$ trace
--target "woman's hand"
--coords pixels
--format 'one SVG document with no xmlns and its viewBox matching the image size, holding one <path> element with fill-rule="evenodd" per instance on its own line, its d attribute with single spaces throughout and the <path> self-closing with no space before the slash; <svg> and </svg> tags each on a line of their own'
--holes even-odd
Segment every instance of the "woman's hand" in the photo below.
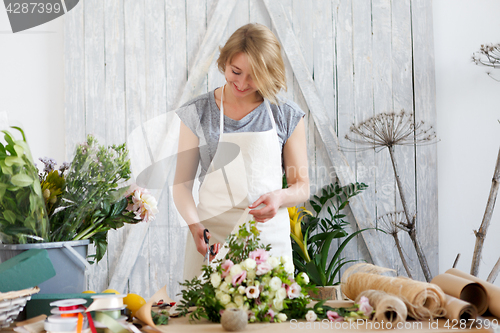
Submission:
<svg viewBox="0 0 500 333">
<path fill-rule="evenodd" d="M 273 218 L 277 213 L 280 206 L 280 200 L 279 195 L 275 192 L 270 192 L 261 196 L 253 203 L 248 207 L 252 209 L 249 212 L 249 214 L 253 215 L 256 222 L 266 222 Z M 254 209 L 254 208 L 262 204 L 266 206 L 258 209 Z"/>
<path fill-rule="evenodd" d="M 194 224 L 189 226 L 198 252 L 204 256 L 204 258 L 207 252 L 207 244 L 205 243 L 204 234 L 205 227 L 200 223 L 199 223 Z M 213 248 L 215 255 L 210 254 L 210 260 L 213 260 L 220 249 L 221 245 L 220 243 L 215 243 L 214 245 L 213 243 Z M 210 233 L 208 231 L 207 233 L 207 238 L 210 239 L 211 237 Z"/>
</svg>

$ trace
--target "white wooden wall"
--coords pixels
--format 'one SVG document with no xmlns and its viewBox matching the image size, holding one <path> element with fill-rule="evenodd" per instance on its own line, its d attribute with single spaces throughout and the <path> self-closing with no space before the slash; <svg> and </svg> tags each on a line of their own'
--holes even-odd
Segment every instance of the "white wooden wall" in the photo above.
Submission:
<svg viewBox="0 0 500 333">
<path fill-rule="evenodd" d="M 66 154 L 72 156 L 76 143 L 84 141 L 87 133 L 95 134 L 102 144 L 125 142 L 132 130 L 149 120 L 175 108 L 179 103 L 201 44 L 217 5 L 234 3 L 226 0 L 85 0 L 65 16 L 65 64 Z M 435 125 L 435 95 L 431 0 L 275 0 L 281 5 L 297 39 L 304 60 L 342 147 L 357 148 L 343 138 L 352 124 L 385 111 L 414 111 L 416 119 Z M 140 248 L 137 261 L 119 263 L 133 267 L 124 292 L 138 293 L 147 299 L 166 283 L 171 297 L 179 292 L 178 282 L 182 277 L 184 242 L 188 229 L 176 221 L 168 191 L 163 191 L 159 200 L 160 215 L 149 225 L 143 243 L 133 245 Z M 397 155 L 407 196 L 412 209 L 418 209 L 417 222 L 419 235 L 433 275 L 438 274 L 437 175 L 435 145 L 416 148 L 397 147 Z M 362 198 L 372 219 L 401 207 L 387 151 L 359 150 L 344 153 L 357 180 L 370 185 Z M 336 171 L 343 166 L 333 165 L 311 115 L 289 62 L 286 58 L 288 90 L 284 95 L 298 103 L 306 112 L 307 135 L 312 193 L 335 180 Z M 89 272 L 88 288 L 97 291 L 107 288 L 116 270 L 127 236 L 140 232 L 142 226 L 137 225 L 110 232 L 108 252 L 104 259 Z M 224 29 L 219 46 L 240 26 L 249 22 L 262 23 L 276 31 L 263 0 L 234 0 L 235 6 Z M 386 254 L 387 262 L 404 275 L 400 261 L 391 238 L 380 233 L 377 246 Z M 410 239 L 401 232 L 401 237 L 414 277 L 424 280 Z M 202 91 L 212 90 L 224 82 L 213 60 L 202 84 Z M 345 257 L 371 260 L 365 242 L 360 237 L 345 252 Z"/>
</svg>

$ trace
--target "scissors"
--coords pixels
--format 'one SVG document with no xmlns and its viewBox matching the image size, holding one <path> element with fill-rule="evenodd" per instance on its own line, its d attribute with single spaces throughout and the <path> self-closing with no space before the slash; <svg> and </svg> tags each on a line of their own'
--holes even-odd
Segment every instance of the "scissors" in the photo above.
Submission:
<svg viewBox="0 0 500 333">
<path fill-rule="evenodd" d="M 214 248 L 214 244 L 213 244 L 210 246 L 208 246 L 209 242 L 208 235 L 209 230 L 208 229 L 204 229 L 203 236 L 204 236 L 204 240 L 207 245 L 207 252 L 204 259 L 204 262 L 207 261 L 209 265 L 210 263 L 210 255 L 216 255 L 217 253 Z"/>
</svg>

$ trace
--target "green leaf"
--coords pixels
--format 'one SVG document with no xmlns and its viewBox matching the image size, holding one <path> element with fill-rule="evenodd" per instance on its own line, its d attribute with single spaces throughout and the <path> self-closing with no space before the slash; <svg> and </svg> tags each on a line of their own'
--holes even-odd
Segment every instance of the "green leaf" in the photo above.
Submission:
<svg viewBox="0 0 500 333">
<path fill-rule="evenodd" d="M 13 171 L 11 167 L 6 165 L 4 160 L 0 160 L 0 167 L 3 173 L 7 175 L 13 175 Z"/>
<path fill-rule="evenodd" d="M 0 141 L 0 155 L 6 155 L 6 151 L 4 146 Z"/>
<path fill-rule="evenodd" d="M 24 141 L 26 142 L 26 139 L 24 131 L 19 127 L 15 126 L 11 126 L 11 128 L 13 128 L 17 130 L 22 134 L 23 140 Z"/>
<path fill-rule="evenodd" d="M 3 213 L 4 219 L 8 221 L 9 223 L 14 224 L 16 220 L 16 214 L 10 210 L 5 210 Z"/>
<path fill-rule="evenodd" d="M 14 145 L 14 149 L 16 152 L 17 156 L 19 156 L 19 157 L 24 155 L 24 148 L 21 146 L 17 144 Z"/>
<path fill-rule="evenodd" d="M 15 156 L 9 156 L 5 158 L 5 165 L 11 167 L 9 166 L 16 165 L 21 166 L 25 164 L 25 163 L 21 157 Z"/>
<path fill-rule="evenodd" d="M 11 179 L 12 184 L 17 185 L 15 186 L 23 187 L 28 186 L 32 184 L 34 180 L 29 176 L 25 174 L 19 174 L 12 176 Z"/>
<path fill-rule="evenodd" d="M 14 140 L 12 136 L 8 131 L 4 130 L 1 131 L 5 134 L 4 137 L 5 141 L 9 144 L 8 145 L 12 146 L 12 148 L 13 148 L 15 144 Z"/>
</svg>

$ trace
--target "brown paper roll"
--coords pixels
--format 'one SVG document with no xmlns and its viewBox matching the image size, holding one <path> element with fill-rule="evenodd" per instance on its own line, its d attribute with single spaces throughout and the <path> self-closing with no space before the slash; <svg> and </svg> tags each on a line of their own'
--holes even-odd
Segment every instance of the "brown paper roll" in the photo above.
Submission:
<svg viewBox="0 0 500 333">
<path fill-rule="evenodd" d="M 168 304 L 174 301 L 168 296 L 166 289 L 166 285 L 158 291 L 149 299 L 147 303 L 142 306 L 136 313 L 135 316 L 140 320 L 153 328 L 159 330 L 154 323 L 151 314 L 151 309 L 153 304 L 159 302 L 157 301 L 162 300 Z"/>
<path fill-rule="evenodd" d="M 477 317 L 477 310 L 475 306 L 470 303 L 464 301 L 449 295 L 446 295 L 446 301 L 445 305 L 446 313 L 445 318 L 452 320 L 456 320 L 458 321 L 463 319 L 467 321 L 470 319 L 475 320 Z"/>
<path fill-rule="evenodd" d="M 482 285 L 485 289 L 487 293 L 488 299 L 488 304 L 489 310 L 495 317 L 500 317 L 500 287 L 494 285 L 488 282 L 466 273 L 454 268 L 453 268 L 446 271 L 447 274 L 451 274 L 457 276 L 476 282 Z"/>
<path fill-rule="evenodd" d="M 488 299 L 486 290 L 481 284 L 462 277 L 450 274 L 440 274 L 433 278 L 431 282 L 439 286 L 447 294 L 472 304 L 477 308 L 477 312 L 480 316 L 485 313 L 488 307 Z"/>
</svg>

